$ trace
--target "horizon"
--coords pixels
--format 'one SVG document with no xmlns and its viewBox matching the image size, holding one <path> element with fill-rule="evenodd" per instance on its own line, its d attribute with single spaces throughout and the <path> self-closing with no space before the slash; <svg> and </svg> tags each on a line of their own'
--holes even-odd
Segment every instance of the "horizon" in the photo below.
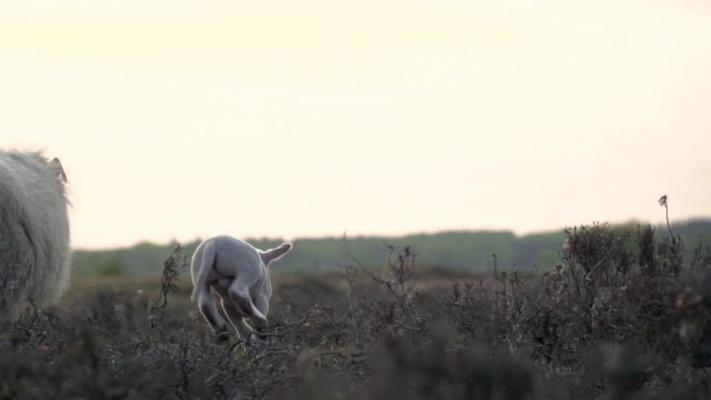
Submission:
<svg viewBox="0 0 711 400">
<path fill-rule="evenodd" d="M 292 243 L 303 240 L 329 240 L 354 239 L 382 238 L 389 239 L 400 239 L 415 236 L 435 236 L 440 234 L 461 233 L 505 233 L 512 234 L 516 239 L 532 236 L 556 233 L 563 233 L 565 229 L 583 226 L 591 226 L 597 224 L 616 226 L 624 226 L 635 225 L 639 226 L 650 225 L 656 229 L 666 229 L 666 221 L 655 223 L 637 220 L 629 220 L 625 221 L 592 221 L 586 224 L 561 227 L 520 233 L 509 229 L 448 229 L 428 231 L 417 231 L 394 234 L 369 234 L 347 235 L 347 231 L 340 235 L 302 236 L 290 238 L 275 236 L 247 236 L 239 238 L 248 241 L 283 241 Z M 179 244 L 183 247 L 188 244 L 197 243 L 208 238 L 195 237 L 184 241 L 173 239 L 161 242 L 153 241 L 140 241 L 115 247 L 97 248 L 72 247 L 72 252 L 98 252 L 128 249 L 143 245 L 164 246 Z M 670 219 L 672 230 L 676 224 L 702 223 L 706 222 L 711 223 L 711 217 L 693 217 L 683 220 L 676 220 Z"/>
<path fill-rule="evenodd" d="M 335 3 L 322 0 L 263 4 L 241 1 L 156 0 L 148 3 L 137 0 L 67 0 L 60 3 L 15 0 L 0 3 L 0 87 L 2 148 L 43 149 L 46 156 L 60 158 L 68 176 L 72 243 L 79 248 L 119 248 L 132 243 L 182 241 L 225 233 L 241 237 L 280 236 L 285 238 L 351 235 L 401 235 L 411 232 L 466 230 L 509 230 L 518 234 L 603 221 L 643 220 L 655 225 L 665 221 L 656 199 L 668 194 L 672 220 L 711 217 L 711 131 L 711 3 L 691 0 L 603 0 L 593 3 L 573 3 L 563 0 L 508 0 L 468 3 L 455 0 Z"/>
</svg>

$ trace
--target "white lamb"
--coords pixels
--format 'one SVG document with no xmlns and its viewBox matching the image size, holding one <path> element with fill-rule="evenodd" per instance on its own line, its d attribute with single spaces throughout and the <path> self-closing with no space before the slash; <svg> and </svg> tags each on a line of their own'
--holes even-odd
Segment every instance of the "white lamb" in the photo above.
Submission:
<svg viewBox="0 0 711 400">
<path fill-rule="evenodd" d="M 250 318 L 257 332 L 262 332 L 266 329 L 269 304 L 272 294 L 272 288 L 269 267 L 272 262 L 282 257 L 292 249 L 291 243 L 285 243 L 273 249 L 262 251 L 244 241 L 227 236 L 219 236 L 204 241 L 198 246 L 193 256 L 191 266 L 193 284 L 192 301 L 197 300 L 200 311 L 219 339 L 224 341 L 228 336 L 225 319 L 219 312 L 211 291 L 213 291 L 219 296 L 224 314 L 233 326 L 238 337 L 248 337 L 253 330 L 244 318 Z"/>
<path fill-rule="evenodd" d="M 65 191 L 66 176 L 58 159 L 47 160 L 39 153 L 29 153 L 0 150 L 0 321 L 11 321 L 17 318 L 24 305 L 31 300 L 42 307 L 57 301 L 68 287 L 70 271 L 69 227 Z"/>
</svg>

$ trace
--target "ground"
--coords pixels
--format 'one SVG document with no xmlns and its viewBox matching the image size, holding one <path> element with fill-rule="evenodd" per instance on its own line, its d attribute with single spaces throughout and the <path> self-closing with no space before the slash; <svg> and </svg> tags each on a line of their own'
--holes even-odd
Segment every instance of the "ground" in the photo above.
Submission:
<svg viewBox="0 0 711 400">
<path fill-rule="evenodd" d="M 231 399 L 286 398 L 559 399 L 709 398 L 711 391 L 710 256 L 684 261 L 675 239 L 625 235 L 608 231 L 600 226 L 569 232 L 569 245 L 559 264 L 544 273 L 521 274 L 511 270 L 486 274 L 455 273 L 418 266 L 411 249 L 397 249 L 385 268 L 370 270 L 355 263 L 327 275 L 275 275 L 269 333 L 263 338 L 252 337 L 218 342 L 189 299 L 191 286 L 180 253 L 168 258 L 163 278 L 116 278 L 76 280 L 60 304 L 50 308 L 30 307 L 20 320 L 0 329 L 0 398 L 126 398 Z"/>
</svg>

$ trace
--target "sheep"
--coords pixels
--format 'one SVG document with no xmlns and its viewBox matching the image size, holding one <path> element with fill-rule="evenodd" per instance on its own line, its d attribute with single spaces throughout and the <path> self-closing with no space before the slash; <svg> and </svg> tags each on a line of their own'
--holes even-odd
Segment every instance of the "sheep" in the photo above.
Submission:
<svg viewBox="0 0 711 400">
<path fill-rule="evenodd" d="M 275 248 L 263 251 L 242 240 L 227 236 L 218 236 L 206 240 L 199 244 L 192 257 L 191 266 L 193 289 L 191 300 L 197 301 L 199 310 L 219 340 L 225 340 L 229 337 L 225 319 L 219 312 L 211 291 L 215 292 L 220 299 L 223 312 L 234 329 L 238 338 L 244 337 L 249 338 L 253 330 L 244 318 L 250 318 L 258 334 L 265 331 L 267 324 L 267 317 L 272 291 L 269 265 L 285 255 L 294 247 L 289 243 L 284 243 Z"/>
<path fill-rule="evenodd" d="M 31 301 L 40 306 L 46 306 L 57 302 L 68 286 L 70 270 L 69 223 L 67 213 L 68 203 L 65 193 L 66 176 L 59 159 L 48 160 L 37 152 L 0 151 L 0 322 L 16 320 L 27 302 Z"/>
</svg>

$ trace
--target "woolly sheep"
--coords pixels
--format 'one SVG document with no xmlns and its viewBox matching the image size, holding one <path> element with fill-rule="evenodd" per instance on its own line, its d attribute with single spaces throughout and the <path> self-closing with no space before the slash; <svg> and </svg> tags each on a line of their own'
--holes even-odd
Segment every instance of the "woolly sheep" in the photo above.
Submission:
<svg viewBox="0 0 711 400">
<path fill-rule="evenodd" d="M 228 337 L 225 319 L 219 312 L 211 291 L 213 291 L 219 296 L 224 314 L 232 325 L 238 337 L 248 337 L 253 329 L 246 323 L 245 318 L 250 318 L 258 332 L 263 332 L 266 327 L 270 299 L 272 295 L 272 289 L 269 266 L 290 251 L 293 246 L 289 243 L 284 243 L 273 249 L 262 251 L 242 240 L 226 236 L 218 236 L 202 242 L 197 248 L 192 258 L 191 267 L 193 283 L 192 301 L 197 300 L 200 312 L 212 328 L 218 339 L 223 340 Z"/>
<path fill-rule="evenodd" d="M 30 300 L 43 307 L 57 301 L 68 286 L 70 269 L 69 226 L 65 190 L 66 176 L 58 159 L 48 160 L 39 153 L 34 152 L 0 151 L 0 321 L 11 321 L 17 318 L 23 307 Z"/>
</svg>

